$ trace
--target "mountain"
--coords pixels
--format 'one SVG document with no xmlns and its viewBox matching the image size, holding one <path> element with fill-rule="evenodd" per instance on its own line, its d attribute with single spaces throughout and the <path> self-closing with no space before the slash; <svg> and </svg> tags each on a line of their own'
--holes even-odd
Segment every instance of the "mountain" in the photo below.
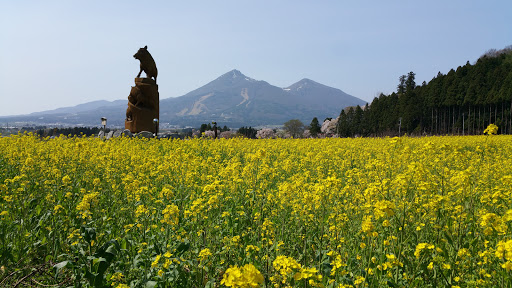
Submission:
<svg viewBox="0 0 512 288">
<path fill-rule="evenodd" d="M 266 82 L 253 79 L 236 70 L 232 70 L 205 85 L 182 96 L 174 98 L 160 99 L 160 123 L 184 127 L 189 126 L 195 127 L 201 124 L 216 121 L 219 125 L 237 128 L 243 126 L 281 125 L 291 119 L 299 119 L 307 124 L 315 117 L 321 120 L 328 117 L 337 117 L 341 109 L 347 106 L 364 105 L 365 101 L 347 94 L 341 90 L 326 86 L 308 79 L 304 79 L 285 88 L 276 87 Z M 88 125 L 97 126 L 101 117 L 107 117 L 109 125 L 118 126 L 124 126 L 124 118 L 128 100 L 117 100 L 113 102 L 103 101 L 90 102 L 76 106 L 18 116 L 0 117 L 0 121 L 36 123 L 40 125 L 52 123 L 62 123 L 66 125 Z"/>
<path fill-rule="evenodd" d="M 66 114 L 84 112 L 99 109 L 106 107 L 116 107 L 123 104 L 127 104 L 125 100 L 116 100 L 111 102 L 104 100 L 94 101 L 85 103 L 70 107 L 64 107 L 46 111 L 42 112 L 35 112 L 29 115 L 37 116 L 39 115 L 54 114 Z"/>
</svg>

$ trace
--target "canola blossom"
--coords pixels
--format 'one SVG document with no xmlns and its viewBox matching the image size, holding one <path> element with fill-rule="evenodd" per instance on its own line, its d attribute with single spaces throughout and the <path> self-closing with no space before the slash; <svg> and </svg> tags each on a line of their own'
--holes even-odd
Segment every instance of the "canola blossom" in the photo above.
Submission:
<svg viewBox="0 0 512 288">
<path fill-rule="evenodd" d="M 110 287 L 512 287 L 512 136 L 493 136 L 495 131 L 491 129 L 488 136 L 354 139 L 208 139 L 168 140 L 115 138 L 105 142 L 97 138 L 67 137 L 40 139 L 31 135 L 20 135 L 0 138 L 0 283 L 7 287 L 29 277 L 43 285 Z"/>
</svg>

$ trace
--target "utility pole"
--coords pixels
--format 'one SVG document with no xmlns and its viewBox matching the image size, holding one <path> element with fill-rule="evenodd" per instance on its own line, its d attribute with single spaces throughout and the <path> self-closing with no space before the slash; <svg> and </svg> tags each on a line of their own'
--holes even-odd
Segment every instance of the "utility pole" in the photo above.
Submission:
<svg viewBox="0 0 512 288">
<path fill-rule="evenodd" d="M 401 127 L 402 117 L 399 117 L 399 138 L 401 135 Z"/>
<path fill-rule="evenodd" d="M 213 130 L 214 128 L 214 139 L 217 139 L 217 122 L 213 121 L 212 122 L 213 126 L 214 124 Z"/>
</svg>

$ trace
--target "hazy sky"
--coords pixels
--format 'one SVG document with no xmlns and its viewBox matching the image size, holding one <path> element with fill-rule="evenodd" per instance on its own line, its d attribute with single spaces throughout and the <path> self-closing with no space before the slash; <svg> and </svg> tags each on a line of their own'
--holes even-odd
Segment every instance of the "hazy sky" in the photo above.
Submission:
<svg viewBox="0 0 512 288">
<path fill-rule="evenodd" d="M 500 49 L 512 44 L 512 1 L 446 1 L 363 1 L 238 0 L 194 1 L 5 1 L 0 2 L 0 116 L 22 114 L 74 105 L 96 100 L 126 100 L 139 69 L 139 62 L 131 56 L 140 48 L 147 45 L 156 62 L 159 71 L 158 80 L 161 99 L 183 95 L 213 80 L 232 69 L 237 69 L 248 76 L 281 87 L 286 87 L 304 78 L 337 88 L 369 102 L 381 92 L 388 93 L 395 91 L 399 76 L 413 70 L 416 74 L 416 82 L 429 81 L 440 71 L 444 73 L 469 61 L 473 63 L 490 48 Z"/>
</svg>

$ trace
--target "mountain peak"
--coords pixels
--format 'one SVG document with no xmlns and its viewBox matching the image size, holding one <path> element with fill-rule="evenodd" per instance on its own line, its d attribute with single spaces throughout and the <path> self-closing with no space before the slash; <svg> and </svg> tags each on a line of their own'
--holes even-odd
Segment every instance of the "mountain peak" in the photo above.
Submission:
<svg viewBox="0 0 512 288">
<path fill-rule="evenodd" d="M 242 74 L 239 70 L 235 69 L 232 70 L 220 76 L 219 78 L 234 78 L 242 77 L 246 76 Z"/>
<path fill-rule="evenodd" d="M 234 69 L 224 74 L 217 78 L 217 80 L 219 80 L 228 81 L 232 83 L 236 81 L 236 82 L 241 81 L 248 81 L 252 82 L 257 81 L 253 79 L 244 75 L 243 73 L 236 69 Z"/>
<path fill-rule="evenodd" d="M 307 78 L 304 78 L 299 81 L 287 87 L 283 89 L 287 91 L 293 90 L 291 91 L 298 91 L 309 87 L 318 86 L 326 86 L 324 85 Z"/>
<path fill-rule="evenodd" d="M 309 83 L 307 82 L 312 83 L 318 83 L 308 78 L 304 78 L 297 82 L 298 83 Z"/>
<path fill-rule="evenodd" d="M 233 74 L 233 77 L 245 76 L 239 71 L 240 70 L 234 69 L 229 72 Z"/>
</svg>

